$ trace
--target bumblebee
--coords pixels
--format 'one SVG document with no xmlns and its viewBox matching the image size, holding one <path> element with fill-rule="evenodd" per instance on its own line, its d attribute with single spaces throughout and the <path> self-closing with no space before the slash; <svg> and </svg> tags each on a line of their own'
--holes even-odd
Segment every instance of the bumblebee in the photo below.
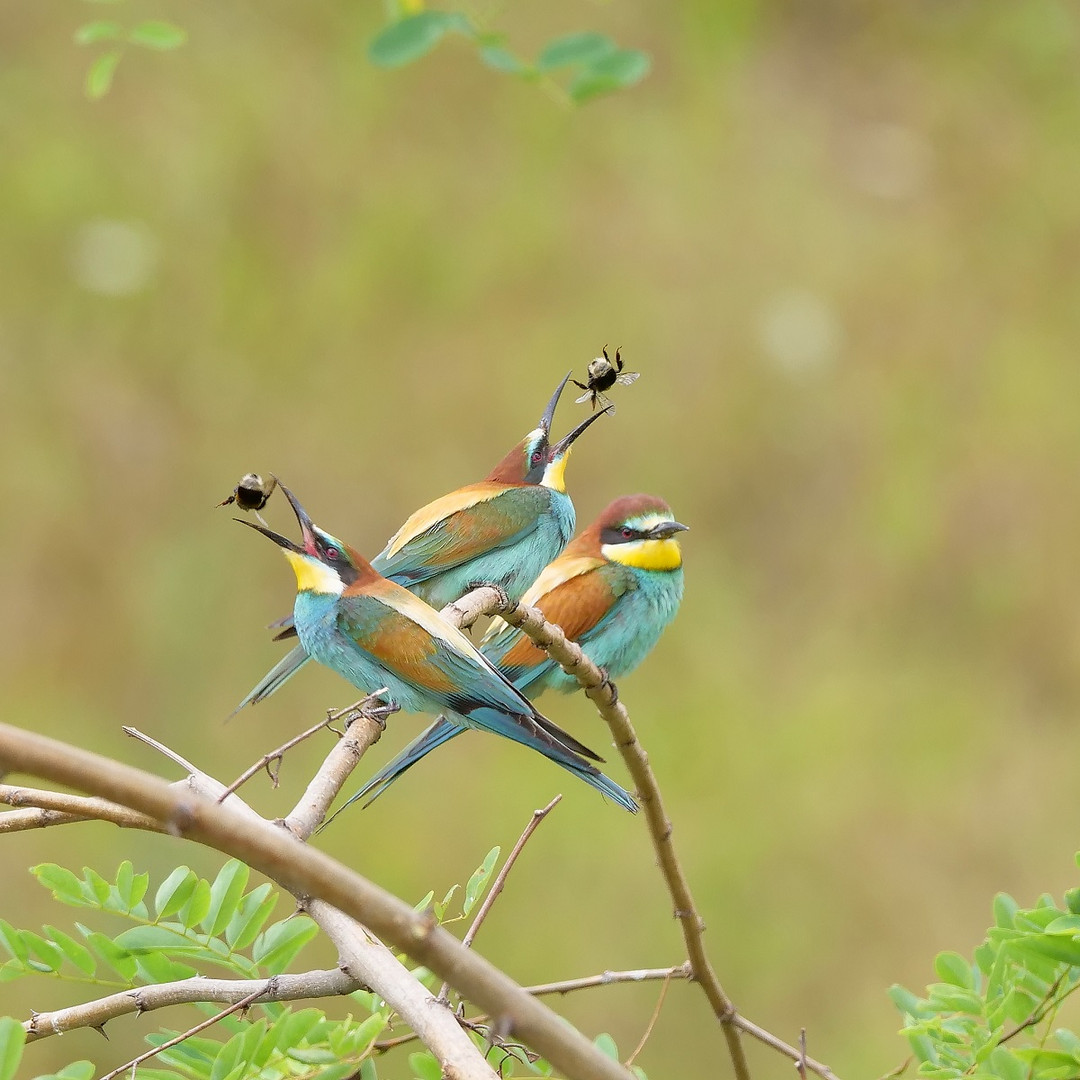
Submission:
<svg viewBox="0 0 1080 1080">
<path fill-rule="evenodd" d="M 617 348 L 614 363 L 610 360 L 606 344 L 602 351 L 603 355 L 594 359 L 587 366 L 587 384 L 571 378 L 573 383 L 586 392 L 577 399 L 575 403 L 581 403 L 591 399 L 592 408 L 611 406 L 612 412 L 616 411 L 604 392 L 616 384 L 630 385 L 640 377 L 638 372 L 624 371 L 621 356 L 621 347 Z"/>
<path fill-rule="evenodd" d="M 239 482 L 228 497 L 217 505 L 224 506 L 235 503 L 237 509 L 254 512 L 257 518 L 266 525 L 259 511 L 264 508 L 277 484 L 276 478 L 271 477 L 268 482 L 256 473 L 247 473 Z"/>
</svg>

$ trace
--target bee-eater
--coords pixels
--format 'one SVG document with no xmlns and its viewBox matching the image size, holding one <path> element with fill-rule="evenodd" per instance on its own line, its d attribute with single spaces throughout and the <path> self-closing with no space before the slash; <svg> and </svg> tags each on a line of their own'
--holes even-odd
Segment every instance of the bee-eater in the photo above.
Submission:
<svg viewBox="0 0 1080 1080">
<path fill-rule="evenodd" d="M 465 634 L 441 618 L 435 610 L 401 586 L 383 577 L 358 553 L 315 525 L 291 492 L 279 482 L 299 521 L 303 541 L 299 545 L 263 526 L 243 521 L 279 544 L 296 573 L 297 593 L 294 605 L 294 624 L 306 654 L 334 670 L 365 693 L 386 686 L 390 699 L 406 712 L 444 713 L 447 723 L 489 731 L 533 748 L 631 811 L 638 809 L 632 797 L 583 758 L 603 759 L 549 721 L 482 655 Z"/>
<path fill-rule="evenodd" d="M 378 573 L 403 586 L 438 610 L 480 584 L 500 585 L 516 603 L 544 567 L 566 546 L 575 528 L 575 510 L 565 487 L 565 468 L 573 443 L 602 412 L 592 415 L 553 445 L 549 437 L 556 406 L 570 375 L 566 376 L 552 395 L 537 426 L 499 462 L 483 481 L 465 486 L 422 507 L 407 520 L 370 564 Z M 279 661 L 233 711 L 259 702 L 273 693 L 308 660 L 302 642 Z M 285 627 L 279 638 L 293 634 L 290 618 L 278 624 Z"/>
<path fill-rule="evenodd" d="M 523 602 L 537 607 L 549 622 L 557 623 L 571 640 L 578 642 L 586 656 L 615 679 L 629 673 L 641 663 L 677 612 L 683 593 L 682 551 L 674 535 L 689 528 L 675 520 L 666 502 L 649 494 L 617 498 L 540 575 L 523 597 Z M 521 692 L 534 699 L 546 689 L 568 692 L 578 689 L 577 679 L 567 673 L 525 634 L 496 619 L 481 644 L 481 650 Z M 462 727 L 440 717 L 348 801 L 359 799 L 375 788 L 374 801 L 395 779 L 433 749 L 462 732 Z"/>
</svg>

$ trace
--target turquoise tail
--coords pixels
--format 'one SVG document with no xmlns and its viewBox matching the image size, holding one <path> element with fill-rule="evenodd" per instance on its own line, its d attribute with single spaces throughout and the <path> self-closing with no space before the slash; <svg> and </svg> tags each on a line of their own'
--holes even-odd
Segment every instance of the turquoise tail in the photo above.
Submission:
<svg viewBox="0 0 1080 1080">
<path fill-rule="evenodd" d="M 432 750 L 467 730 L 441 716 L 432 725 L 404 749 L 326 820 L 318 831 L 325 828 L 352 803 L 362 798 L 374 789 L 377 789 L 365 805 L 365 808 L 378 798 L 396 779 Z"/>
<path fill-rule="evenodd" d="M 310 658 L 301 645 L 297 645 L 270 670 L 236 707 L 229 716 L 233 716 L 249 704 L 257 704 L 273 693 L 306 664 Z"/>
<path fill-rule="evenodd" d="M 488 707 L 481 707 L 462 715 L 469 725 L 501 735 L 537 751 L 576 776 L 632 813 L 637 813 L 638 807 L 633 797 L 583 758 L 569 749 L 546 729 L 527 717 L 519 717 Z"/>
</svg>

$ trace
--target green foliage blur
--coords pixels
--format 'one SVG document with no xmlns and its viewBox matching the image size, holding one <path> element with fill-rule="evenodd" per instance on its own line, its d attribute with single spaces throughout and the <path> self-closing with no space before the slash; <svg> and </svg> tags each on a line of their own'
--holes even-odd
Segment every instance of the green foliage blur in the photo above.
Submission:
<svg viewBox="0 0 1080 1080">
<path fill-rule="evenodd" d="M 100 101 L 84 97 L 88 52 L 72 43 L 92 5 L 8 4 L 0 12 L 0 546 L 0 716 L 173 776 L 119 728 L 132 723 L 229 781 L 257 757 L 356 695 L 331 673 L 306 671 L 270 702 L 224 723 L 230 709 L 280 654 L 261 627 L 289 610 L 292 576 L 274 549 L 215 508 L 245 471 L 277 472 L 325 526 L 371 553 L 423 502 L 481 476 L 532 425 L 557 379 L 612 345 L 642 377 L 577 446 L 567 477 L 583 523 L 618 493 L 655 491 L 688 523 L 684 609 L 647 663 L 619 687 L 656 767 L 723 984 L 745 1014 L 830 1064 L 844 1078 L 882 1075 L 908 1054 L 886 987 L 925 984 L 940 949 L 968 955 L 982 939 L 988 899 L 1002 889 L 1027 904 L 1073 885 L 1067 859 L 1077 845 L 1080 383 L 1080 18 L 1066 0 L 949 0 L 904 4 L 762 0 L 513 4 L 497 20 L 524 57 L 567 34 L 591 29 L 653 57 L 647 80 L 578 109 L 481 63 L 459 34 L 406 68 L 375 67 L 367 51 L 385 23 L 377 4 L 173 5 L 127 0 L 125 26 L 162 18 L 183 26 L 188 43 L 171 53 L 131 48 Z M 426 761 L 368 810 L 343 816 L 319 843 L 405 897 L 466 876 L 492 844 L 511 844 L 534 808 L 567 795 L 520 861 L 477 946 L 523 983 L 683 960 L 681 944 L 641 826 L 535 756 L 468 734 Z M 127 857 L 159 880 L 180 862 L 211 879 L 221 865 L 189 845 L 94 824 L 4 837 L 3 917 L 22 927 L 45 920 L 30 864 L 117 866 Z M 640 1063 L 651 1075 L 710 1080 L 722 1070 L 719 1033 L 695 987 L 674 986 Z M 658 988 L 622 986 L 569 996 L 559 1005 L 583 1030 L 637 1045 Z M 146 1026 L 130 1018 L 101 1037 L 85 1030 L 27 1049 L 42 1073 L 81 1057 L 118 1063 L 142 1049 Z M 312 739 L 286 758 L 281 786 L 245 789 L 261 813 L 288 809 L 328 745 Z M 0 987 L 0 1013 L 70 1005 L 70 988 L 29 981 Z M 541 707 L 588 742 L 601 732 L 586 702 L 547 696 Z M 419 730 L 423 719 L 398 715 L 361 770 L 365 776 Z M 766 1050 L 750 1048 L 756 1077 L 788 1077 L 791 1066 Z M 279 498 L 266 508 L 274 525 L 290 521 Z M 564 403 L 558 431 L 583 415 Z"/>
</svg>

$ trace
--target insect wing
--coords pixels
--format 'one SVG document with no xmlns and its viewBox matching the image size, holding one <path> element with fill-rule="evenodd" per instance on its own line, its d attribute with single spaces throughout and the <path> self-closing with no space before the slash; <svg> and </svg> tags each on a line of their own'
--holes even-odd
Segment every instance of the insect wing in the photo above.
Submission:
<svg viewBox="0 0 1080 1080">
<path fill-rule="evenodd" d="M 629 385 L 636 381 L 641 374 L 637 372 L 623 372 L 617 376 L 616 382 L 623 385 Z"/>
</svg>

